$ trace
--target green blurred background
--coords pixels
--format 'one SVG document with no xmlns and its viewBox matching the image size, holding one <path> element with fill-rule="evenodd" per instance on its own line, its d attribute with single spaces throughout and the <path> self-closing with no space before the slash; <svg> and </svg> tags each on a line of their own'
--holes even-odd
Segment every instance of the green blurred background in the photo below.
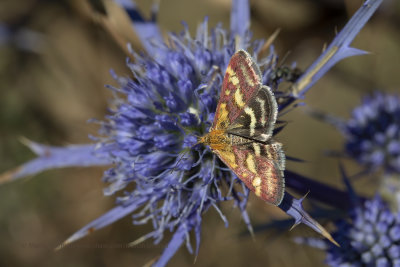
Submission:
<svg viewBox="0 0 400 267">
<path fill-rule="evenodd" d="M 1 0 L 0 5 L 0 21 L 13 29 L 12 39 L 0 46 L 0 173 L 15 167 L 35 156 L 19 140 L 24 137 L 46 144 L 59 145 L 88 143 L 87 135 L 97 133 L 98 126 L 86 122 L 90 118 L 102 118 L 106 113 L 107 104 L 112 95 L 103 85 L 115 83 L 108 73 L 111 68 L 121 75 L 128 75 L 129 71 L 125 66 L 126 53 L 120 45 L 128 39 L 137 50 L 142 49 L 127 17 L 109 0 L 104 1 L 109 13 L 109 19 L 105 20 L 93 12 L 86 0 L 57 1 L 33 0 Z M 0 187 L 0 266 L 141 266 L 156 257 L 170 238 L 168 233 L 160 246 L 154 246 L 150 241 L 137 248 L 120 248 L 151 230 L 151 226 L 133 226 L 128 217 L 77 242 L 72 246 L 55 252 L 54 248 L 77 230 L 113 207 L 114 197 L 103 197 L 102 168 L 72 168 L 48 171 L 40 175 Z M 354 41 L 353 46 L 373 52 L 369 55 L 347 59 L 337 65 L 311 89 L 305 100 L 308 106 L 347 119 L 352 108 L 359 104 L 361 96 L 376 89 L 392 92 L 399 92 L 400 42 L 399 1 L 386 1 Z M 324 45 L 328 43 L 360 5 L 362 1 L 308 0 L 255 0 L 251 2 L 252 28 L 255 38 L 267 38 L 278 28 L 282 29 L 275 43 L 278 54 L 282 57 L 289 52 L 286 64 L 296 61 L 303 70 L 319 55 Z M 310 248 L 293 244 L 294 236 L 317 236 L 309 229 L 302 225 L 290 232 L 285 227 L 283 232 L 267 231 L 258 233 L 254 241 L 248 236 L 240 236 L 246 230 L 237 210 L 230 203 L 222 207 L 230 222 L 229 228 L 225 228 L 217 213 L 212 211 L 204 215 L 201 247 L 195 266 L 321 266 L 325 254 Z M 288 163 L 288 168 L 343 189 L 338 168 L 338 159 L 324 156 L 327 150 L 342 150 L 343 139 L 335 129 L 306 115 L 303 108 L 297 108 L 284 118 L 291 122 L 278 138 L 284 145 L 286 154 L 304 159 L 306 163 Z M 206 0 L 200 1 L 170 0 L 161 2 L 158 23 L 163 33 L 182 30 L 181 21 L 186 21 L 193 35 L 198 24 L 208 15 L 211 28 L 220 22 L 229 29 L 230 0 Z M 250 217 L 255 224 L 265 223 L 273 219 L 287 219 L 286 215 L 278 208 L 268 205 L 252 196 L 248 206 Z M 358 192 L 371 196 L 380 180 L 369 177 L 354 183 Z M 191 266 L 195 259 L 183 247 L 170 262 L 170 266 Z M 150 11 L 151 1 L 137 1 L 146 16 Z M 350 175 L 360 169 L 350 161 L 344 161 Z M 26 48 L 19 45 L 27 39 L 34 45 Z M 329 221 L 320 220 L 329 228 Z"/>
</svg>

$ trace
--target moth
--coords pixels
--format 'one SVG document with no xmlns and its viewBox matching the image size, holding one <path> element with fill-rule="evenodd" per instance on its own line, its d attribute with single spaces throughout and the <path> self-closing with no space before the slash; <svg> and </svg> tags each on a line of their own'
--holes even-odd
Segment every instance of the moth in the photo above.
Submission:
<svg viewBox="0 0 400 267">
<path fill-rule="evenodd" d="M 259 197 L 270 204 L 280 205 L 284 195 L 284 181 L 285 155 L 282 149 L 282 144 L 272 139 L 274 126 L 277 118 L 278 108 L 274 94 L 268 86 L 262 85 L 262 78 L 260 70 L 250 55 L 245 50 L 239 50 L 231 58 L 224 77 L 221 91 L 212 127 L 208 133 L 199 138 L 198 142 L 209 146 L 214 153 L 243 181 L 245 185 Z"/>
</svg>

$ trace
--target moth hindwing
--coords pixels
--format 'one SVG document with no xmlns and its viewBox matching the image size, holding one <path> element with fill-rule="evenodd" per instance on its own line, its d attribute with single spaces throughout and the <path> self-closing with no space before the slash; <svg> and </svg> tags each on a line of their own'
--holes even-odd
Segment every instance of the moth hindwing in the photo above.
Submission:
<svg viewBox="0 0 400 267">
<path fill-rule="evenodd" d="M 231 170 L 245 183 L 248 188 L 265 201 L 277 205 L 281 203 L 284 193 L 284 182 L 283 173 L 285 166 L 285 158 L 281 144 L 272 139 L 272 133 L 277 116 L 277 104 L 274 96 L 270 88 L 262 85 L 262 79 L 260 70 L 249 54 L 243 50 L 239 50 L 232 57 L 228 65 L 224 78 L 220 96 L 215 114 L 214 121 L 209 133 L 199 138 L 199 142 L 208 145 Z"/>
</svg>

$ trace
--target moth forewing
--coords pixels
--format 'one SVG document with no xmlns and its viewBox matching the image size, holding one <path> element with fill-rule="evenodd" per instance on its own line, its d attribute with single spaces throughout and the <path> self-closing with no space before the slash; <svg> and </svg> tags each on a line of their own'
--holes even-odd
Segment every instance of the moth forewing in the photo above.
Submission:
<svg viewBox="0 0 400 267">
<path fill-rule="evenodd" d="M 274 96 L 270 88 L 266 86 L 262 86 L 257 95 L 251 99 L 240 115 L 227 129 L 229 133 L 238 135 L 262 142 L 266 142 L 272 137 L 273 131 L 277 117 L 277 104 Z"/>
<path fill-rule="evenodd" d="M 270 88 L 261 84 L 261 72 L 256 64 L 247 52 L 240 50 L 233 55 L 228 65 L 224 78 L 213 124 L 208 134 L 199 138 L 199 142 L 209 146 L 218 156 L 245 184 L 248 188 L 265 201 L 275 205 L 279 205 L 284 195 L 284 183 L 283 172 L 285 165 L 284 154 L 280 144 L 271 139 L 277 116 L 278 108 L 275 98 Z"/>
</svg>

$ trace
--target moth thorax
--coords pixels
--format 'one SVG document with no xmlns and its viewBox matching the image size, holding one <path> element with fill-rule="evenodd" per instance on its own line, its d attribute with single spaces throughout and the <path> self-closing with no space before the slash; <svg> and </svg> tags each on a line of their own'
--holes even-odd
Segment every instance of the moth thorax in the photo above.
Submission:
<svg viewBox="0 0 400 267">
<path fill-rule="evenodd" d="M 230 143 L 228 139 L 225 131 L 221 130 L 212 130 L 209 133 L 199 138 L 199 143 L 204 143 L 202 144 L 208 145 L 212 148 L 217 145 L 227 144 Z"/>
</svg>

